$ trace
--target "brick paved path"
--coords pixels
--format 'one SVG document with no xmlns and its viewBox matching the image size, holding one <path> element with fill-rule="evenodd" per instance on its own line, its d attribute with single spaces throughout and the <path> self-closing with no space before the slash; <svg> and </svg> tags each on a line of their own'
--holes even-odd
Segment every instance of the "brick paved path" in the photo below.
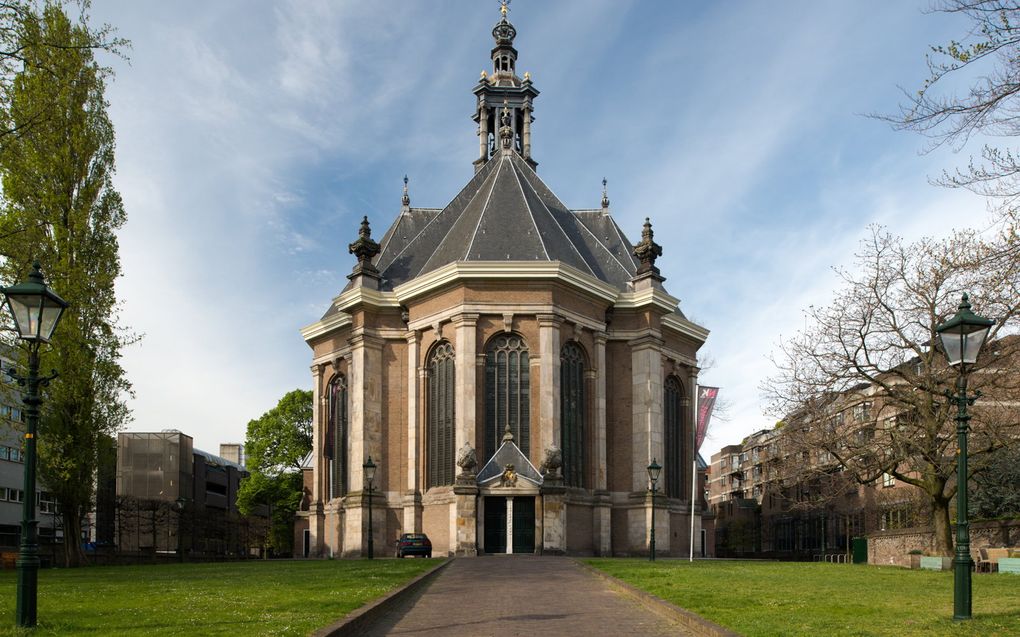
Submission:
<svg viewBox="0 0 1020 637">
<path fill-rule="evenodd" d="M 536 636 L 613 635 L 676 636 L 689 634 L 681 627 L 640 606 L 633 600 L 607 587 L 603 580 L 587 572 L 566 557 L 514 556 L 490 556 L 457 559 L 423 592 L 365 633 L 365 637 L 388 635 L 455 636 Z"/>
</svg>

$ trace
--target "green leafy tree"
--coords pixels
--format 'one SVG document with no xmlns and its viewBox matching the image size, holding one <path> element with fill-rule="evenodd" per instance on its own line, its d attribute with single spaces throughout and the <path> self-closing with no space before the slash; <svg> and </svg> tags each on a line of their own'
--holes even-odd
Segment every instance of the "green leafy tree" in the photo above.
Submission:
<svg viewBox="0 0 1020 637">
<path fill-rule="evenodd" d="M 74 1 L 81 19 L 78 25 L 85 37 L 74 42 L 62 42 L 45 38 L 46 34 L 28 27 L 40 14 L 39 3 L 34 0 L 0 0 L 0 101 L 5 107 L 10 104 L 15 77 L 25 69 L 34 66 L 36 70 L 47 71 L 47 59 L 31 54 L 31 49 L 40 47 L 61 49 L 78 48 L 107 51 L 118 55 L 129 44 L 126 40 L 116 37 L 113 27 L 105 24 L 95 28 L 89 27 L 87 12 L 91 2 L 87 0 Z M 59 113 L 58 102 L 39 102 L 35 110 L 17 122 L 6 122 L 0 129 L 0 149 L 8 138 L 19 136 L 28 131 L 35 125 Z M 51 73 L 53 82 L 67 81 L 56 73 Z M 46 4 L 73 4 L 62 0 L 52 0 Z"/>
<path fill-rule="evenodd" d="M 293 520 L 302 498 L 302 485 L 301 463 L 312 449 L 312 392 L 305 390 L 294 390 L 283 396 L 274 408 L 248 423 L 245 447 L 248 469 L 252 474 L 242 482 L 238 494 L 237 506 L 242 514 L 251 515 L 263 506 L 268 508 L 271 530 L 267 538 L 268 546 L 279 554 L 290 552 L 292 548 Z"/>
<path fill-rule="evenodd" d="M 77 566 L 83 558 L 80 545 L 83 518 L 90 507 L 101 443 L 125 423 L 129 415 L 125 400 L 132 390 L 120 362 L 122 348 L 133 339 L 117 324 L 118 308 L 114 287 L 121 270 L 116 232 L 126 221 L 121 197 L 112 184 L 115 139 L 104 96 L 106 71 L 96 63 L 90 44 L 94 39 L 85 26 L 71 21 L 60 6 L 48 3 L 39 13 L 28 11 L 20 15 L 18 56 L 25 61 L 13 80 L 0 113 L 0 128 L 24 132 L 7 138 L 0 154 L 0 177 L 3 189 L 0 213 L 0 279 L 9 284 L 24 279 L 34 258 L 40 260 L 49 284 L 71 304 L 54 336 L 52 346 L 42 351 L 42 370 L 55 369 L 60 377 L 49 386 L 40 423 L 40 477 L 59 502 L 64 526 L 66 563 Z"/>
</svg>

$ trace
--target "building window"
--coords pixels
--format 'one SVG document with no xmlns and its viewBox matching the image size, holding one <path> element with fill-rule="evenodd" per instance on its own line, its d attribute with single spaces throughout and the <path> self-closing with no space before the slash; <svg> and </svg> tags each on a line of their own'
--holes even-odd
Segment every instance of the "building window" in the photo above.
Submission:
<svg viewBox="0 0 1020 637">
<path fill-rule="evenodd" d="M 348 388 L 346 377 L 342 374 L 337 374 L 331 381 L 327 388 L 327 412 L 326 455 L 329 471 L 329 498 L 335 498 L 343 496 L 347 491 L 347 439 L 349 426 L 348 413 Z"/>
<path fill-rule="evenodd" d="M 682 487 L 683 483 L 682 477 L 684 472 L 683 462 L 682 401 L 683 392 L 681 382 L 674 376 L 669 376 L 664 385 L 664 403 L 663 407 L 664 421 L 664 442 L 665 446 L 664 455 L 664 494 L 669 497 L 683 497 L 683 491 Z M 737 467 L 738 457 L 734 456 L 733 466 Z"/>
<path fill-rule="evenodd" d="M 486 400 L 486 458 L 491 457 L 498 448 L 507 426 L 513 435 L 515 443 L 526 456 L 530 454 L 530 373 L 528 349 L 522 338 L 513 334 L 505 334 L 492 339 L 486 349 L 486 378 L 485 382 Z"/>
<path fill-rule="evenodd" d="M 563 477 L 567 486 L 584 487 L 585 455 L 585 411 L 586 405 L 584 387 L 584 377 L 585 359 L 583 351 L 576 342 L 568 342 L 561 350 L 560 372 L 561 376 L 561 446 L 563 457 Z"/>
<path fill-rule="evenodd" d="M 882 480 L 882 486 L 885 488 L 890 488 L 895 486 L 895 478 L 891 474 L 887 473 L 883 473 Z"/>
<path fill-rule="evenodd" d="M 455 441 L 454 418 L 455 361 L 453 348 L 448 341 L 441 341 L 433 349 L 429 356 L 427 364 L 427 429 L 426 433 L 427 445 L 426 481 L 428 487 L 448 485 L 454 482 L 454 445 Z"/>
</svg>

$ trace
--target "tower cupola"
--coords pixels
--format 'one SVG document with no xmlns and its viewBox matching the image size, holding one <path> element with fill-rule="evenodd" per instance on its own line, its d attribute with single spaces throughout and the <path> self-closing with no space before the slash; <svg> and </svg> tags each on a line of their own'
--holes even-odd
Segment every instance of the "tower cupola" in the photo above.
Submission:
<svg viewBox="0 0 1020 637">
<path fill-rule="evenodd" d="M 496 45 L 491 51 L 492 69 L 491 75 L 483 71 L 477 85 L 473 90 L 477 100 L 475 112 L 471 118 L 478 124 L 479 155 L 474 164 L 477 171 L 501 149 L 509 149 L 521 155 L 533 169 L 538 166 L 531 156 L 531 125 L 534 120 L 532 100 L 540 93 L 532 86 L 530 74 L 525 73 L 523 79 L 516 75 L 517 53 L 513 43 L 518 31 L 508 20 L 509 0 L 503 0 L 500 5 L 500 20 L 491 31 Z"/>
</svg>

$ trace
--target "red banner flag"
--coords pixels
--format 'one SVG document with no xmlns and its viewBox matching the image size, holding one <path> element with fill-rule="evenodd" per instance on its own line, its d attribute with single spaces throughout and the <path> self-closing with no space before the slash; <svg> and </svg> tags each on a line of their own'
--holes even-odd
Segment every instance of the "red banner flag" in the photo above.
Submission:
<svg viewBox="0 0 1020 637">
<path fill-rule="evenodd" d="M 706 435 L 707 431 L 719 390 L 719 388 L 698 385 L 698 404 L 695 453 L 700 449 Z"/>
</svg>

